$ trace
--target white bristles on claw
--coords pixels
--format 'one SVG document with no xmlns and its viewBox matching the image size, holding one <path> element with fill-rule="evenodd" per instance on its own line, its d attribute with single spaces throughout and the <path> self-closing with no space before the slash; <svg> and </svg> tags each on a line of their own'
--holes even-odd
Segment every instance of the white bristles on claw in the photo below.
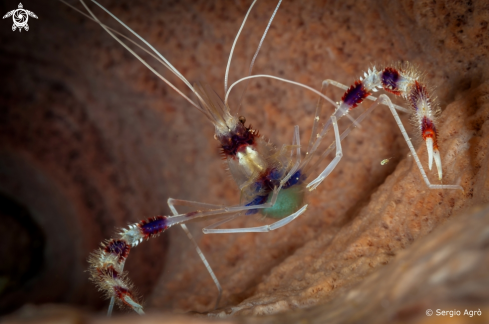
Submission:
<svg viewBox="0 0 489 324">
<path fill-rule="evenodd" d="M 426 141 L 427 148 L 428 154 L 428 159 L 429 167 L 430 171 L 432 169 L 433 153 L 433 139 L 431 138 L 427 138 Z"/>
<path fill-rule="evenodd" d="M 379 75 L 379 70 L 378 72 L 374 66 L 373 68 L 369 68 L 367 72 L 364 72 L 364 78 L 360 77 L 360 81 L 362 82 L 365 87 L 366 91 L 372 91 L 377 92 L 376 88 L 382 86 L 381 81 Z"/>
<path fill-rule="evenodd" d="M 435 149 L 433 152 L 435 163 L 437 167 L 439 179 L 440 181 L 442 178 L 442 170 L 441 159 L 440 154 L 438 149 Z"/>
</svg>

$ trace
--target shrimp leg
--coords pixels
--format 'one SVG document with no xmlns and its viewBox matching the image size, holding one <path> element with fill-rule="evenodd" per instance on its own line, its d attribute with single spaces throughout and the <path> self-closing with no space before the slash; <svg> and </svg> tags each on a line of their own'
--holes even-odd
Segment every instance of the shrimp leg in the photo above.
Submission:
<svg viewBox="0 0 489 324">
<path fill-rule="evenodd" d="M 348 87 L 336 81 L 329 79 L 327 79 L 322 82 L 323 89 L 324 88 L 325 89 L 328 85 L 332 85 L 343 90 L 348 90 Z M 395 109 L 409 114 L 412 112 L 408 109 L 398 105 L 392 104 Z M 366 99 L 373 101 L 377 100 L 377 98 L 373 96 L 369 95 Z"/>
<path fill-rule="evenodd" d="M 201 249 L 200 248 L 194 238 L 185 224 L 180 224 L 182 229 L 193 244 L 200 258 L 214 282 L 216 286 L 218 291 L 218 295 L 214 309 L 217 309 L 222 295 L 222 288 L 219 282 Z M 188 201 L 183 201 L 169 198 L 167 202 L 169 207 L 174 215 L 174 216 L 179 215 L 178 211 L 176 210 L 175 205 L 181 204 L 198 206 L 202 207 L 213 208 L 218 208 L 223 206 L 199 203 L 193 203 Z"/>
<path fill-rule="evenodd" d="M 286 225 L 294 220 L 306 211 L 308 205 L 306 204 L 300 209 L 294 213 L 280 220 L 269 225 L 260 226 L 256 227 L 242 228 L 220 229 L 214 229 L 218 226 L 233 219 L 239 215 L 234 215 L 229 218 L 204 228 L 203 231 L 206 234 L 214 234 L 221 233 L 219 234 L 228 233 L 239 233 L 262 232 L 268 232 L 279 228 Z"/>
<path fill-rule="evenodd" d="M 388 106 L 407 144 L 416 163 L 425 182 L 429 189 L 459 189 L 464 190 L 460 185 L 437 185 L 431 184 L 418 157 L 418 156 L 406 131 L 395 109 L 393 104 L 388 96 L 382 93 L 374 103 L 372 109 L 378 105 L 383 104 Z"/>
<path fill-rule="evenodd" d="M 337 121 L 335 116 L 331 116 L 330 120 L 333 125 L 335 137 L 336 153 L 335 157 L 321 173 L 316 179 L 310 182 L 307 186 L 308 189 L 312 191 L 312 190 L 316 189 L 319 184 L 330 174 L 337 165 L 341 159 L 343 155 L 341 145 L 341 139 L 338 128 Z"/>
<path fill-rule="evenodd" d="M 422 177 L 429 189 L 464 189 L 459 185 L 435 185 L 430 182 L 426 174 L 417 154 L 407 133 L 396 111 L 396 109 L 403 111 L 408 111 L 408 110 L 399 106 L 393 104 L 389 97 L 383 94 L 377 98 L 372 96 L 368 96 L 367 99 L 374 101 L 374 103 L 369 109 L 370 112 L 380 104 L 388 106 L 408 146 L 422 176 Z M 337 82 L 332 80 L 326 80 L 322 83 L 326 86 L 330 84 L 339 88 L 344 89 L 348 89 L 348 87 Z"/>
</svg>

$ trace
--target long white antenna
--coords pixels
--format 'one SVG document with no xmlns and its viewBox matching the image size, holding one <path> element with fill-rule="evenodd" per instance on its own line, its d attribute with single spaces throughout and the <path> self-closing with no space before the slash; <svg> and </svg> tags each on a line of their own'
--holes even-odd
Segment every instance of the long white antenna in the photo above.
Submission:
<svg viewBox="0 0 489 324">
<path fill-rule="evenodd" d="M 325 99 L 327 101 L 331 103 L 334 107 L 338 107 L 338 105 L 332 100 L 328 97 L 313 88 L 298 82 L 293 81 L 286 79 L 270 75 L 265 75 L 261 74 L 263 75 L 254 75 L 245 77 L 238 80 L 231 85 L 225 96 L 225 105 L 227 106 L 228 97 L 231 90 L 235 85 L 243 81 L 254 78 L 269 78 L 277 80 L 298 86 L 306 89 L 311 91 Z M 358 127 L 361 128 L 361 125 L 352 117 L 348 114 L 345 115 Z"/>
<path fill-rule="evenodd" d="M 101 22 L 93 13 L 83 1 L 84 0 L 79 0 L 85 8 L 93 18 L 93 20 L 97 22 L 106 32 L 118 42 L 135 57 L 152 72 L 162 80 L 191 104 L 198 110 L 204 114 L 209 120 L 210 118 L 207 112 L 189 98 L 184 94 L 169 81 L 165 78 L 152 67 L 143 59 L 130 48 L 122 41 L 118 37 L 114 35 L 108 27 L 101 23 Z M 174 73 L 175 73 L 171 67 L 166 64 L 161 62 Z M 195 92 L 192 86 L 190 86 L 191 90 Z M 200 99 L 200 97 L 196 92 L 196 94 Z M 170 62 L 166 61 L 168 64 Z M 187 85 L 189 84 L 187 80 Z"/>
<path fill-rule="evenodd" d="M 251 75 L 254 64 L 255 61 L 261 48 L 269 29 L 276 14 L 281 4 L 282 0 L 279 0 L 279 1 L 270 19 L 262 37 L 259 44 L 257 49 L 253 57 L 252 61 L 250 65 L 249 71 L 249 75 Z"/>
<path fill-rule="evenodd" d="M 124 38 L 128 41 L 142 50 L 152 57 L 160 63 L 167 68 L 171 70 L 171 69 L 167 64 L 154 54 L 143 47 L 128 37 L 114 29 L 106 25 L 102 24 L 104 26 L 114 33 Z M 57 0 L 76 11 L 85 17 L 97 23 L 98 23 L 94 18 L 89 15 L 88 15 L 72 5 L 63 0 Z"/>
<path fill-rule="evenodd" d="M 194 91 L 193 87 L 179 71 L 162 55 L 148 42 L 138 34 L 129 27 L 113 14 L 96 1 L 94 0 L 90 0 L 93 2 L 97 5 L 123 26 L 142 41 L 145 44 L 151 49 L 168 65 L 173 73 L 178 77 L 193 91 Z"/>
<path fill-rule="evenodd" d="M 279 1 L 269 21 L 260 41 L 256 51 L 253 57 L 249 68 L 249 72 L 248 75 L 252 74 L 253 67 L 256 59 L 262 46 L 269 29 L 278 10 L 281 4 L 282 0 L 279 0 Z M 241 108 L 242 101 L 245 94 L 247 90 L 248 86 L 249 83 L 247 82 L 239 100 L 239 103 L 237 111 L 238 115 Z"/>
<path fill-rule="evenodd" d="M 227 93 L 227 85 L 229 70 L 232 58 L 233 52 L 240 34 L 243 28 L 248 17 L 250 12 L 257 0 L 254 0 L 250 7 L 249 8 L 247 13 L 237 34 L 233 43 L 229 57 L 228 62 L 226 69 L 224 84 L 224 93 Z"/>
<path fill-rule="evenodd" d="M 233 87 L 239 83 L 249 79 L 256 78 L 269 78 L 292 84 L 309 90 L 324 98 L 326 100 L 331 103 L 335 106 L 337 106 L 337 104 L 332 100 L 328 97 L 313 88 L 308 86 L 301 83 L 278 77 L 270 75 L 266 75 L 260 74 L 262 75 L 254 75 L 245 77 L 238 80 L 231 85 L 225 96 L 225 105 L 227 105 L 228 97 Z"/>
</svg>

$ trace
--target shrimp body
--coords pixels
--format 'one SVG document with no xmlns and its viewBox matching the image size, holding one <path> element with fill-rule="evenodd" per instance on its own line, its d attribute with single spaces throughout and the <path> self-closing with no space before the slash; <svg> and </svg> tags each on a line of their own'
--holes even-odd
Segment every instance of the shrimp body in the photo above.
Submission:
<svg viewBox="0 0 489 324">
<path fill-rule="evenodd" d="M 283 180 L 293 167 L 293 162 L 291 158 L 291 149 L 286 147 L 282 150 L 277 150 L 275 146 L 267 142 L 262 138 L 256 138 L 254 144 L 243 147 L 237 152 L 236 156 L 231 156 L 227 157 L 227 161 L 233 176 L 241 189 L 241 201 L 247 206 L 261 205 L 270 202 L 272 193 L 274 189 L 279 188 Z M 271 207 L 262 209 L 252 209 L 247 211 L 246 216 L 260 212 L 265 216 L 276 218 L 283 218 L 298 210 L 303 204 L 303 189 L 302 191 L 303 178 L 299 169 L 282 185 L 282 189 L 279 193 L 275 205 Z"/>
<path fill-rule="evenodd" d="M 407 134 L 389 98 L 385 95 L 375 98 L 369 95 L 380 88 L 406 99 L 416 112 L 423 137 L 428 145 L 430 168 L 433 154 L 441 180 L 441 162 L 438 150 L 432 110 L 432 102 L 425 87 L 418 80 L 419 75 L 412 71 L 388 67 L 380 71 L 373 68 L 349 88 L 331 80 L 324 80 L 323 85 L 332 84 L 347 90 L 339 105 L 322 93 L 303 84 L 275 76 L 259 74 L 249 76 L 240 79 L 227 88 L 228 72 L 234 46 L 239 36 L 238 32 L 230 54 L 225 77 L 225 102 L 207 85 L 197 84 L 193 85 L 162 55 L 150 44 L 106 9 L 94 0 L 95 3 L 151 49 L 155 55 L 145 50 L 181 80 L 197 97 L 198 103 L 193 101 L 155 70 L 116 35 L 117 34 L 138 46 L 135 42 L 104 25 L 84 3 L 80 0 L 92 19 L 155 74 L 183 97 L 210 121 L 215 129 L 215 139 L 219 141 L 222 156 L 241 193 L 240 204 L 235 206 L 225 206 L 187 200 L 168 198 L 168 205 L 173 215 L 151 217 L 122 229 L 114 238 L 105 242 L 89 257 L 91 279 L 111 300 L 108 312 L 110 316 L 114 303 L 131 308 L 139 314 L 145 313 L 137 295 L 131 292 L 132 286 L 123 267 L 130 251 L 144 240 L 154 238 L 175 225 L 179 225 L 193 242 L 199 255 L 215 283 L 219 293 L 216 303 L 218 308 L 222 289 L 210 266 L 184 223 L 194 220 L 215 217 L 225 218 L 202 229 L 205 234 L 230 233 L 269 232 L 287 225 L 305 212 L 309 206 L 304 203 L 304 192 L 314 190 L 335 169 L 343 155 L 341 140 L 350 133 L 351 126 L 340 135 L 337 121 L 367 98 L 376 101 L 371 107 L 384 104 L 389 107 L 406 141 L 426 183 L 430 189 L 462 189 L 457 185 L 432 185 L 427 177 Z M 232 115 L 226 101 L 230 91 L 237 83 L 254 78 L 265 77 L 296 85 L 314 92 L 321 97 L 317 108 L 306 156 L 301 163 L 300 131 L 298 126 L 294 126 L 294 136 L 291 144 L 278 147 L 262 138 L 251 126 L 245 126 L 246 118 Z M 250 215 L 260 213 L 267 217 L 279 219 L 270 224 L 255 227 L 223 228 L 217 227 L 241 215 Z M 320 111 L 324 100 L 334 105 L 336 111 L 319 127 Z M 313 181 L 306 181 L 333 149 L 336 155 Z M 319 146 L 330 126 L 333 127 L 335 141 L 324 152 Z M 180 213 L 175 206 L 193 207 L 193 212 Z M 355 120 L 349 116 L 356 126 L 373 108 L 369 109 Z M 254 0 L 249 9 L 241 28 L 256 1 Z M 311 162 L 317 156 L 317 161 Z"/>
<path fill-rule="evenodd" d="M 260 212 L 266 217 L 283 218 L 298 210 L 303 204 L 303 190 L 302 186 L 304 178 L 299 169 L 284 182 L 283 180 L 293 167 L 292 153 L 296 146 L 292 145 L 284 145 L 280 150 L 260 136 L 258 131 L 250 126 L 246 127 L 244 117 L 238 118 L 230 114 L 228 107 L 224 105 L 217 95 L 210 96 L 210 91 L 207 87 L 197 85 L 193 87 L 200 94 L 201 105 L 215 126 L 215 138 L 220 142 L 221 154 L 226 159 L 230 172 L 241 191 L 241 203 L 247 206 L 261 205 L 270 202 L 271 195 L 275 189 L 281 187 L 276 203 L 272 207 L 259 209 L 251 209 L 246 211 L 246 216 Z"/>
</svg>

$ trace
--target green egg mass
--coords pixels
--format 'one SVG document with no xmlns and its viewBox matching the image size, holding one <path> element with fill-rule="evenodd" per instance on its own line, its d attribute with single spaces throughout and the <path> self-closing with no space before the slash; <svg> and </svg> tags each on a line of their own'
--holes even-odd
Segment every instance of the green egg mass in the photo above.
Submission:
<svg viewBox="0 0 489 324">
<path fill-rule="evenodd" d="M 304 191 L 302 186 L 293 186 L 293 187 L 286 189 L 280 191 L 276 202 L 274 206 L 269 208 L 262 209 L 261 212 L 264 216 L 272 218 L 276 218 L 280 219 L 290 215 L 298 210 L 303 205 Z M 270 202 L 272 194 L 270 194 L 266 202 Z"/>
</svg>

